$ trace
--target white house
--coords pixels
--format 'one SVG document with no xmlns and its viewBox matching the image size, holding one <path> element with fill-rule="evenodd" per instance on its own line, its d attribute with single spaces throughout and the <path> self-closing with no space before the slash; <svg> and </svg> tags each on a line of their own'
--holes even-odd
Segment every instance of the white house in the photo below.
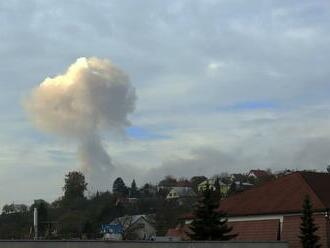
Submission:
<svg viewBox="0 0 330 248">
<path fill-rule="evenodd" d="M 124 216 L 117 218 L 110 223 L 111 225 L 119 224 L 121 225 L 123 230 L 121 235 L 122 236 L 117 239 L 132 240 L 152 240 L 156 235 L 156 230 L 154 226 L 154 219 L 152 215 L 134 215 L 130 216 Z"/>
<path fill-rule="evenodd" d="M 166 199 L 173 199 L 184 198 L 195 197 L 196 195 L 192 188 L 190 187 L 172 187 L 172 188 L 168 194 L 167 195 Z"/>
</svg>

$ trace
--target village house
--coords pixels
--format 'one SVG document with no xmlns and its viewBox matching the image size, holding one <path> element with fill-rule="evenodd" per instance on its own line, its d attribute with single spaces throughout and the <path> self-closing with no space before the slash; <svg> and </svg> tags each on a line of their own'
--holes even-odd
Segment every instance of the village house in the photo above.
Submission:
<svg viewBox="0 0 330 248">
<path fill-rule="evenodd" d="M 220 206 L 220 210 L 228 213 L 228 224 L 233 227 L 233 233 L 238 234 L 236 240 L 247 240 L 272 241 L 279 240 L 288 241 L 290 248 L 302 247 L 299 239 L 303 200 L 307 194 L 310 197 L 314 212 L 313 216 L 315 223 L 318 227 L 317 235 L 321 238 L 319 243 L 324 247 L 330 247 L 330 221 L 329 217 L 330 211 L 330 173 L 302 172 L 296 172 L 291 174 L 266 183 L 260 186 L 241 192 L 222 200 Z M 190 225 L 192 218 L 192 214 L 185 216 L 185 224 Z"/>
<path fill-rule="evenodd" d="M 22 204 L 15 204 L 13 203 L 9 205 L 5 204 L 2 210 L 3 215 L 4 214 L 8 214 L 23 213 L 28 211 L 28 209 L 26 205 Z"/>
<path fill-rule="evenodd" d="M 117 218 L 107 225 L 102 225 L 101 229 L 103 234 L 106 239 L 119 240 L 153 240 L 156 236 L 156 230 L 154 226 L 154 219 L 153 215 L 133 215 L 131 216 L 124 216 Z"/>
<path fill-rule="evenodd" d="M 258 179 L 259 179 L 271 176 L 271 173 L 265 170 L 262 170 L 259 169 L 255 170 L 250 170 L 249 174 L 248 172 L 248 177 L 252 177 Z"/>
<path fill-rule="evenodd" d="M 198 185 L 198 192 L 201 192 L 206 189 L 207 185 L 208 185 L 209 188 L 215 190 L 215 186 L 216 180 L 219 180 L 220 191 L 222 196 L 226 196 L 227 195 L 230 188 L 230 185 L 228 185 L 224 183 L 219 179 L 215 178 L 210 178 L 212 179 L 208 179 L 202 182 Z"/>
<path fill-rule="evenodd" d="M 168 194 L 167 193 L 166 199 L 173 199 L 188 198 L 195 197 L 196 195 L 196 194 L 191 187 L 172 187 Z"/>
<path fill-rule="evenodd" d="M 120 224 L 113 224 L 109 223 L 111 224 L 105 224 L 101 225 L 101 234 L 103 234 L 103 238 L 106 240 L 122 240 L 122 236 L 124 229 L 123 231 L 123 226 Z"/>
<path fill-rule="evenodd" d="M 254 185 L 250 183 L 246 182 L 236 181 L 234 181 L 231 185 L 229 189 L 230 191 L 234 192 L 238 193 L 236 192 L 241 192 L 243 191 L 251 188 L 255 186 Z"/>
</svg>

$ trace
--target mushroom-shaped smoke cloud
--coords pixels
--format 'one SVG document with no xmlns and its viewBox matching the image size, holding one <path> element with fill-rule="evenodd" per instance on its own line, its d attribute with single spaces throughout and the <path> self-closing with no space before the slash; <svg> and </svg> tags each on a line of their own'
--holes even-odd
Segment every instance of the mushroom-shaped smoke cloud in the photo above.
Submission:
<svg viewBox="0 0 330 248">
<path fill-rule="evenodd" d="M 26 102 L 26 108 L 32 117 L 37 126 L 43 130 L 60 136 L 69 137 L 80 143 L 79 156 L 81 160 L 81 168 L 86 174 L 90 182 L 96 186 L 106 178 L 111 176 L 113 167 L 110 156 L 106 152 L 102 144 L 100 136 L 103 131 L 111 130 L 116 132 L 120 132 L 126 127 L 130 125 L 126 115 L 134 111 L 136 97 L 134 87 L 130 84 L 128 76 L 122 71 L 111 63 L 110 61 L 96 58 L 79 58 L 75 63 L 70 66 L 65 74 L 57 76 L 53 78 L 46 78 L 38 87 L 34 89 L 31 95 Z"/>
</svg>

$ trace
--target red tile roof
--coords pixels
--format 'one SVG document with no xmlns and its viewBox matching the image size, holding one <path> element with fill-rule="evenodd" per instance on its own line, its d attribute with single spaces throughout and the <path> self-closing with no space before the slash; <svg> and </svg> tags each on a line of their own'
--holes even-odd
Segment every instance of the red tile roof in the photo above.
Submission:
<svg viewBox="0 0 330 248">
<path fill-rule="evenodd" d="M 189 231 L 187 226 L 182 226 L 184 227 L 179 227 L 168 229 L 168 230 L 165 236 L 170 237 L 177 237 L 181 239 L 182 240 L 188 240 L 190 239 L 188 235 L 187 236 L 187 231 Z"/>
<path fill-rule="evenodd" d="M 286 176 L 281 177 L 276 180 L 268 182 L 258 187 L 241 192 L 221 201 L 220 210 L 225 211 L 230 216 L 238 216 L 255 215 L 268 214 L 291 213 L 301 212 L 302 204 L 304 198 L 307 193 L 310 197 L 314 210 L 321 210 L 330 209 L 330 198 L 329 194 L 330 190 L 330 173 L 298 172 Z"/>
</svg>

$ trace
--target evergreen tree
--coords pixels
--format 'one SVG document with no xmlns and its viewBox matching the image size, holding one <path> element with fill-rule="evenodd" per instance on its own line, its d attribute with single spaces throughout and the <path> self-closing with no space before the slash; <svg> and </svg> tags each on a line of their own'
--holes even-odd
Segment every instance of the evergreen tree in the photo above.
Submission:
<svg viewBox="0 0 330 248">
<path fill-rule="evenodd" d="M 318 228 L 314 223 L 314 221 L 312 215 L 312 204 L 308 195 L 306 195 L 306 196 L 303 203 L 303 216 L 301 217 L 302 221 L 300 228 L 300 233 L 301 233 L 299 237 L 301 241 L 303 248 L 316 248 L 321 247 L 318 243 L 319 238 L 315 233 L 318 229 Z"/>
<path fill-rule="evenodd" d="M 167 176 L 162 180 L 159 182 L 158 186 L 163 187 L 175 187 L 177 184 L 177 179 L 170 175 Z"/>
<path fill-rule="evenodd" d="M 117 195 L 124 196 L 128 196 L 128 189 L 125 184 L 122 178 L 120 177 L 119 177 L 114 181 L 113 186 L 113 193 Z"/>
<path fill-rule="evenodd" d="M 87 189 L 87 182 L 86 184 L 84 175 L 80 172 L 76 171 L 73 171 L 68 173 L 65 177 L 65 186 L 63 187 L 64 193 L 64 197 L 66 200 L 70 200 L 80 198 L 84 198 L 84 193 Z"/>
<path fill-rule="evenodd" d="M 35 207 L 38 211 L 38 219 L 39 235 L 42 236 L 46 236 L 47 228 L 47 223 L 49 220 L 49 207 L 50 209 L 49 203 L 42 199 L 37 199 L 39 200 L 35 200 L 33 204 L 31 205 L 30 210 L 32 216 Z"/>
<path fill-rule="evenodd" d="M 134 179 L 133 180 L 131 184 L 130 192 L 130 196 L 131 198 L 135 198 L 138 197 L 138 191 L 136 183 Z"/>
<path fill-rule="evenodd" d="M 151 197 L 153 197 L 155 192 L 155 186 L 148 183 L 146 183 L 141 189 L 141 191 L 140 191 L 142 195 L 142 197 L 146 198 Z"/>
<path fill-rule="evenodd" d="M 218 198 L 219 201 L 221 197 L 221 188 L 220 181 L 218 177 L 215 178 L 214 188 L 215 192 L 215 196 L 219 197 Z"/>
<path fill-rule="evenodd" d="M 218 192 L 206 185 L 206 189 L 202 192 L 198 200 L 198 202 L 194 212 L 194 219 L 192 223 L 190 228 L 192 232 L 188 234 L 192 240 L 229 240 L 234 238 L 238 235 L 234 234 L 231 234 L 232 228 L 227 226 L 227 218 L 225 213 L 219 210 L 219 204 L 220 204 Z"/>
</svg>

